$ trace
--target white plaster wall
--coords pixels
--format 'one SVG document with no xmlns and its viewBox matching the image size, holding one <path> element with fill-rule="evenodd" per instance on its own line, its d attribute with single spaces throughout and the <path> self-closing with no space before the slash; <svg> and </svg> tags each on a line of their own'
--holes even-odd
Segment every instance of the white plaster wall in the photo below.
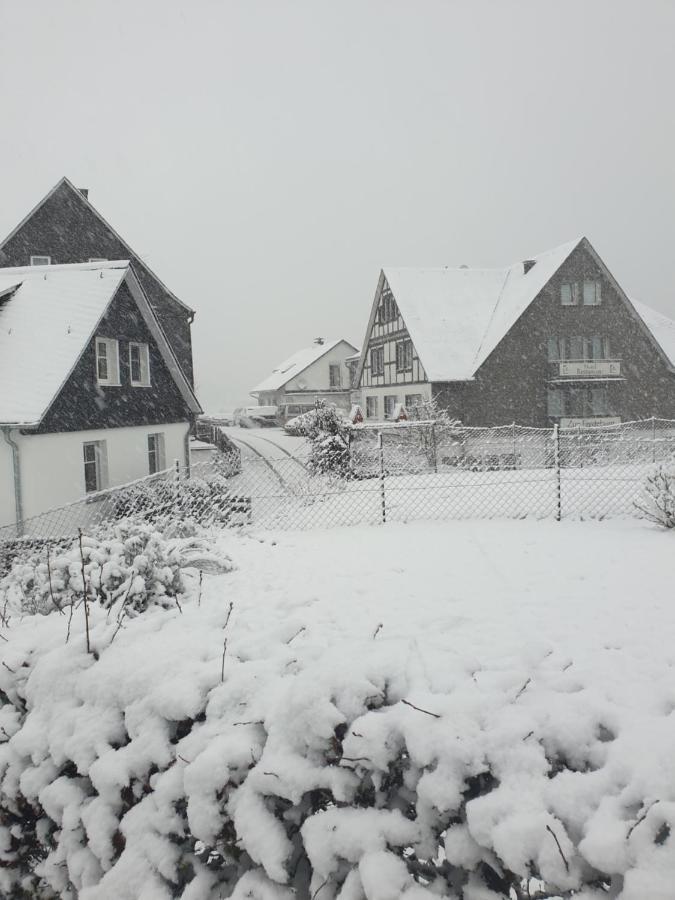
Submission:
<svg viewBox="0 0 675 900">
<path fill-rule="evenodd" d="M 365 420 L 367 407 L 367 397 L 377 396 L 378 400 L 378 415 L 376 419 L 369 419 L 366 421 L 384 421 L 384 396 L 392 395 L 397 397 L 396 403 L 400 403 L 404 404 L 406 395 L 420 394 L 425 402 L 431 399 L 431 384 L 428 382 L 411 383 L 392 385 L 385 387 L 362 387 L 360 400 L 359 400 Z"/>
<path fill-rule="evenodd" d="M 341 388 L 349 390 L 349 374 L 344 361 L 355 352 L 353 347 L 345 341 L 342 341 L 318 360 L 304 370 L 284 386 L 286 394 L 299 390 L 327 391 L 330 387 L 329 372 L 330 364 L 340 364 Z"/>
<path fill-rule="evenodd" d="M 166 466 L 170 466 L 176 458 L 183 465 L 187 465 L 185 440 L 189 429 L 188 423 L 179 423 L 40 435 L 20 435 L 17 441 L 20 448 L 23 507 L 24 518 L 35 516 L 49 509 L 75 501 L 85 495 L 83 456 L 82 443 L 104 439 L 107 445 L 108 487 L 123 484 L 149 474 L 147 435 L 153 433 L 164 433 Z M 12 508 L 10 522 L 15 521 Z"/>
<path fill-rule="evenodd" d="M 11 448 L 6 444 L 4 436 L 0 431 L 0 527 L 4 525 L 13 524 L 15 519 L 15 505 L 13 476 L 12 455 Z M 14 438 L 15 433 L 11 431 L 11 437 Z"/>
</svg>

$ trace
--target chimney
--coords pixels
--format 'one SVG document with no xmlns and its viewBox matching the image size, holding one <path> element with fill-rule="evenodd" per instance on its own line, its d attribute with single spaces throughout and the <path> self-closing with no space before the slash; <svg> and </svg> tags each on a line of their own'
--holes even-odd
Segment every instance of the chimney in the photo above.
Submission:
<svg viewBox="0 0 675 900">
<path fill-rule="evenodd" d="M 314 339 L 314 343 L 319 346 L 324 344 L 324 338 L 322 337 L 318 337 Z"/>
<path fill-rule="evenodd" d="M 88 195 L 89 191 L 87 188 L 78 188 L 79 192 L 82 194 L 85 199 L 88 199 Z"/>
<path fill-rule="evenodd" d="M 536 261 L 532 259 L 523 260 L 524 274 L 527 274 L 530 270 L 535 264 Z"/>
</svg>

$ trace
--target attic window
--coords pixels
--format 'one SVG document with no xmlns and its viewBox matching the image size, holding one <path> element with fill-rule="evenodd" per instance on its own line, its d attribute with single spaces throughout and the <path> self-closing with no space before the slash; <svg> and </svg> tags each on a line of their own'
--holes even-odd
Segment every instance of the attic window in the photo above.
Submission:
<svg viewBox="0 0 675 900">
<path fill-rule="evenodd" d="M 117 340 L 99 337 L 97 337 L 95 342 L 96 352 L 96 376 L 98 384 L 104 386 L 119 386 L 120 382 L 119 377 L 119 352 Z"/>
<path fill-rule="evenodd" d="M 51 257 L 46 255 L 30 255 L 30 266 L 40 266 L 51 265 Z"/>
<path fill-rule="evenodd" d="M 149 351 L 148 344 L 132 342 L 129 345 L 129 356 L 130 378 L 132 386 L 150 386 Z"/>
</svg>

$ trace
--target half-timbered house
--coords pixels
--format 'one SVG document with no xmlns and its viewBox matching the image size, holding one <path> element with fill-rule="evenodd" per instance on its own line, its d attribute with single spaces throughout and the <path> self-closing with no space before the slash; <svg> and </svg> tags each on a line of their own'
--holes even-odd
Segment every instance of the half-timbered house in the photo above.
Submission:
<svg viewBox="0 0 675 900">
<path fill-rule="evenodd" d="M 608 423 L 657 416 L 675 419 L 675 322 L 644 305 L 630 300 L 585 237 L 503 269 L 439 268 L 416 269 L 386 268 L 380 275 L 360 359 L 357 377 L 366 419 L 375 421 L 390 418 L 399 403 L 409 408 L 433 398 L 453 416 L 468 425 L 520 424 L 538 426 Z"/>
</svg>

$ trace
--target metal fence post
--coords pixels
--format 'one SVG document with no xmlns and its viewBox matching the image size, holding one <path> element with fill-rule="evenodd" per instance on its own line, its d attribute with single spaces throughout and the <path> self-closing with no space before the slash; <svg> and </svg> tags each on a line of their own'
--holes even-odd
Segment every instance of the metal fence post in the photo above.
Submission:
<svg viewBox="0 0 675 900">
<path fill-rule="evenodd" d="M 436 424 L 434 420 L 431 426 L 431 440 L 433 456 L 433 468 L 435 473 L 439 472 L 438 471 L 437 449 L 436 432 Z"/>
<path fill-rule="evenodd" d="M 655 416 L 652 416 L 652 463 L 656 463 L 656 420 Z"/>
<path fill-rule="evenodd" d="M 380 481 L 381 503 L 381 511 L 382 523 L 386 525 L 386 506 L 385 483 L 385 475 L 384 456 L 383 439 L 382 432 L 378 431 L 378 446 L 380 465 Z"/>
<path fill-rule="evenodd" d="M 554 453 L 554 464 L 556 483 L 556 521 L 560 521 L 562 516 L 561 489 L 561 473 L 560 448 L 559 427 L 557 423 L 553 427 Z"/>
</svg>

